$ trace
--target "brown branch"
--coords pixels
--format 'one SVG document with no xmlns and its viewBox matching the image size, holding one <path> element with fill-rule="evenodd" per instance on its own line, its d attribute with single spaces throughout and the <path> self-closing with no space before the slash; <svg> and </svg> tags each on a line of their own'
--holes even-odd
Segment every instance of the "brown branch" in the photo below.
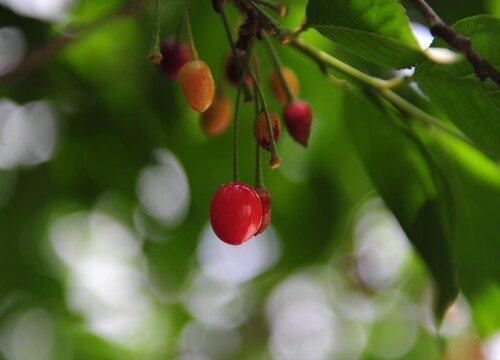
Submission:
<svg viewBox="0 0 500 360">
<path fill-rule="evenodd" d="M 46 44 L 30 53 L 14 68 L 7 73 L 0 76 L 0 83 L 4 83 L 29 74 L 37 69 L 62 50 L 70 43 L 80 38 L 93 30 L 102 26 L 115 19 L 125 16 L 131 16 L 140 12 L 147 4 L 148 0 L 130 0 L 125 4 L 112 12 L 102 17 L 80 27 L 66 30 Z"/>
<path fill-rule="evenodd" d="M 426 17 L 432 34 L 441 38 L 454 48 L 464 54 L 473 67 L 474 71 L 480 80 L 484 81 L 488 78 L 492 79 L 497 85 L 500 85 L 500 72 L 498 71 L 479 54 L 472 46 L 470 39 L 462 35 L 449 26 L 439 17 L 431 6 L 424 0 L 414 0 L 422 12 Z"/>
</svg>

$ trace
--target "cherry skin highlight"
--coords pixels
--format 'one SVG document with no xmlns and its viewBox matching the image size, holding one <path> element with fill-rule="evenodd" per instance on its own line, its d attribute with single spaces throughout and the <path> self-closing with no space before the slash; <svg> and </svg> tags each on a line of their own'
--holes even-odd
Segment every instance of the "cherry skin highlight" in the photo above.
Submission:
<svg viewBox="0 0 500 360">
<path fill-rule="evenodd" d="M 188 47 L 184 44 L 180 43 L 173 35 L 164 40 L 161 46 L 162 62 L 161 60 L 160 67 L 161 71 L 164 75 L 168 77 L 173 78 L 177 77 L 181 69 L 189 60 L 189 51 Z"/>
<path fill-rule="evenodd" d="M 245 184 L 238 182 L 232 182 L 223 185 L 217 190 L 212 199 L 210 207 L 210 220 L 213 231 L 219 239 L 228 244 L 234 245 L 238 245 L 250 239 L 258 230 L 262 221 L 262 206 L 261 201 L 255 190 L 251 187 Z"/>
<path fill-rule="evenodd" d="M 260 226 L 258 230 L 255 235 L 263 233 L 268 227 L 270 223 L 272 211 L 271 208 L 271 198 L 270 194 L 268 190 L 264 188 L 256 188 L 255 190 L 261 201 L 262 207 L 262 221 Z"/>
<path fill-rule="evenodd" d="M 289 133 L 293 138 L 296 141 L 307 148 L 310 135 L 312 120 L 312 110 L 307 102 L 301 100 L 297 100 L 290 103 L 285 107 L 284 112 L 284 118 L 285 124 Z"/>
<path fill-rule="evenodd" d="M 215 94 L 215 83 L 210 69 L 204 61 L 200 60 L 194 60 L 185 64 L 181 69 L 179 75 L 179 83 L 186 99 L 191 107 L 198 112 L 204 112 L 209 108 L 213 101 Z"/>
</svg>

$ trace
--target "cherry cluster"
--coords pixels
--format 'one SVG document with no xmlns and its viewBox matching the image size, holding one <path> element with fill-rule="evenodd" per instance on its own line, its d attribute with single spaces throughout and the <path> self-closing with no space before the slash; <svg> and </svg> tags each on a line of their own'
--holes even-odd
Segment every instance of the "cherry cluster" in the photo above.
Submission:
<svg viewBox="0 0 500 360">
<path fill-rule="evenodd" d="M 265 40 L 275 66 L 270 73 L 269 86 L 274 96 L 284 105 L 283 116 L 287 131 L 296 142 L 307 148 L 312 124 L 312 109 L 306 101 L 298 99 L 300 84 L 296 73 L 290 68 L 282 65 L 266 35 L 277 35 L 267 21 L 250 6 L 251 0 L 235 2 L 247 19 L 239 27 L 239 37 L 235 42 L 228 31 L 231 52 L 224 61 L 224 78 L 220 81 L 234 85 L 239 89 L 234 112 L 231 100 L 224 92 L 222 83 L 217 92 L 212 73 L 208 65 L 197 56 L 186 10 L 185 14 L 189 39 L 186 44 L 177 37 L 168 37 L 161 45 L 161 60 L 159 67 L 164 75 L 170 78 L 177 78 L 185 98 L 192 109 L 201 113 L 201 125 L 203 132 L 212 137 L 226 131 L 233 117 L 236 128 L 238 104 L 241 92 L 246 91 L 245 101 L 255 101 L 256 113 L 254 123 L 254 136 L 259 147 L 271 153 L 270 168 L 279 167 L 280 159 L 276 151 L 276 144 L 281 136 L 281 121 L 278 112 L 269 111 L 260 83 L 258 58 L 253 49 L 253 43 L 259 40 Z M 236 155 L 233 153 L 233 181 L 223 185 L 215 192 L 210 207 L 210 221 L 215 234 L 224 242 L 233 245 L 238 245 L 265 231 L 269 225 L 271 217 L 271 197 L 269 192 L 262 184 L 260 173 L 260 154 L 257 150 L 257 171 L 255 188 L 238 181 Z M 286 16 L 286 5 L 280 3 L 273 8 L 279 16 Z M 224 16 L 222 7 L 228 1 L 214 1 L 215 10 Z M 234 143 L 236 148 L 237 131 L 234 131 Z"/>
</svg>

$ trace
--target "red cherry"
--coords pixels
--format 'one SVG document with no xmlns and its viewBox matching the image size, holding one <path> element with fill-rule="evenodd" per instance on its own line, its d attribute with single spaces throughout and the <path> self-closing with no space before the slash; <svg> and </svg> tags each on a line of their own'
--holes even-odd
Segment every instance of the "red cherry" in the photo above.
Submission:
<svg viewBox="0 0 500 360">
<path fill-rule="evenodd" d="M 255 235 L 261 234 L 266 230 L 270 223 L 272 210 L 271 207 L 271 199 L 270 194 L 268 190 L 264 188 L 256 188 L 255 190 L 261 201 L 262 207 L 262 221 L 260 226 L 258 230 Z"/>
<path fill-rule="evenodd" d="M 255 190 L 251 187 L 245 184 L 238 182 L 233 182 L 222 185 L 215 193 L 210 206 L 210 219 L 211 225 L 216 235 L 224 242 L 233 245 L 238 245 L 250 239 L 257 231 L 261 225 L 262 217 L 262 208 L 261 201 Z"/>
<path fill-rule="evenodd" d="M 285 107 L 284 112 L 284 119 L 287 129 L 289 133 L 293 138 L 296 141 L 307 148 L 311 129 L 312 119 L 312 112 L 311 108 L 307 102 L 301 100 L 297 100 L 290 103 Z"/>
<path fill-rule="evenodd" d="M 161 70 L 165 76 L 173 78 L 177 76 L 182 66 L 188 62 L 190 57 L 188 47 L 184 44 L 179 43 L 175 36 L 171 36 L 164 40 L 161 46 L 161 53 L 163 58 L 160 64 Z"/>
<path fill-rule="evenodd" d="M 239 77 L 238 65 L 233 55 L 231 55 L 226 59 L 225 68 L 225 76 L 228 81 L 233 85 L 238 86 L 240 78 Z M 241 64 L 243 64 L 245 57 L 245 51 L 238 51 L 239 59 Z M 244 77 L 248 85 L 251 85 L 252 80 L 250 75 L 248 74 Z"/>
</svg>

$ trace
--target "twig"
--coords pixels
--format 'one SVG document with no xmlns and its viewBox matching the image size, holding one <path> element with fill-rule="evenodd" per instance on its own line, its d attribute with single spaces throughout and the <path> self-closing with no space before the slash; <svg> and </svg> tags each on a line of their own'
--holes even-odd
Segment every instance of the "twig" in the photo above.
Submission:
<svg viewBox="0 0 500 360">
<path fill-rule="evenodd" d="M 125 16 L 131 16 L 142 11 L 149 0 L 132 0 L 110 13 L 89 23 L 76 28 L 65 31 L 60 35 L 56 37 L 46 44 L 27 55 L 24 60 L 19 63 L 16 67 L 7 73 L 0 76 L 0 83 L 7 82 L 19 77 L 27 75 L 41 66 L 63 49 L 70 43 L 80 38 L 93 30 L 102 26 L 112 20 Z"/>
<path fill-rule="evenodd" d="M 426 17 L 432 34 L 441 38 L 454 48 L 464 54 L 473 67 L 474 71 L 480 80 L 483 81 L 490 77 L 497 85 L 500 85 L 500 72 L 498 71 L 479 54 L 472 46 L 470 39 L 462 35 L 449 26 L 439 17 L 431 6 L 424 0 L 414 0 L 414 1 Z"/>
</svg>

